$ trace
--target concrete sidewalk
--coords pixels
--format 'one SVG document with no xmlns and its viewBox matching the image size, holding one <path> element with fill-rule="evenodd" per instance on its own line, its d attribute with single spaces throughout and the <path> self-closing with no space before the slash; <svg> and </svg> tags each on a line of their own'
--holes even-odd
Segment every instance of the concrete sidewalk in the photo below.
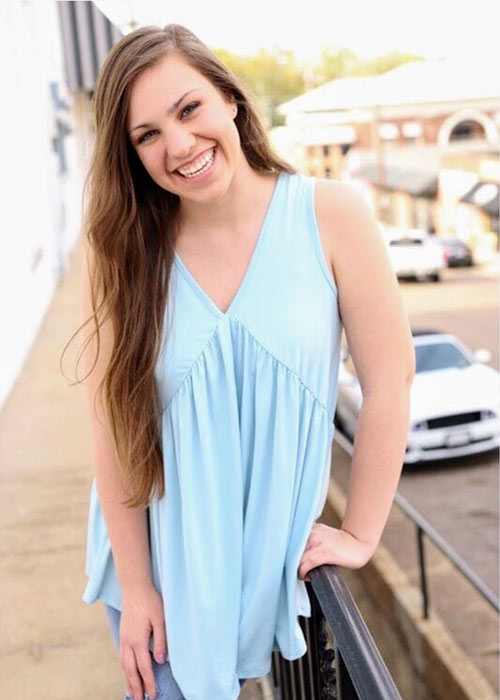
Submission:
<svg viewBox="0 0 500 700">
<path fill-rule="evenodd" d="M 65 357 L 64 370 L 68 380 L 60 373 L 59 362 L 64 345 L 80 324 L 80 275 L 83 246 L 81 240 L 72 257 L 70 269 L 58 288 L 24 368 L 4 407 L 0 455 L 1 462 L 0 505 L 1 552 L 0 573 L 0 632 L 1 646 L 0 697 L 11 700 L 58 700 L 121 699 L 125 693 L 125 683 L 102 603 L 87 605 L 81 599 L 86 583 L 85 573 L 86 537 L 89 495 L 92 478 L 89 423 L 84 389 L 81 385 L 69 386 L 74 376 L 75 358 L 88 329 L 76 339 Z M 255 682 L 247 682 L 241 697 L 249 700 L 262 697 Z"/>
<path fill-rule="evenodd" d="M 84 573 L 88 500 L 92 477 L 90 455 L 90 433 L 84 389 L 80 385 L 72 387 L 60 372 L 59 361 L 64 345 L 80 323 L 80 269 L 82 248 L 81 243 L 73 254 L 69 272 L 61 282 L 22 372 L 4 407 L 1 446 L 0 526 L 1 530 L 1 607 L 0 629 L 2 644 L 1 673 L 1 697 L 8 698 L 51 700 L 123 697 L 124 684 L 102 604 L 86 605 L 81 599 L 87 580 Z M 79 337 L 66 359 L 65 373 L 72 378 L 75 352 L 81 341 Z"/>
</svg>

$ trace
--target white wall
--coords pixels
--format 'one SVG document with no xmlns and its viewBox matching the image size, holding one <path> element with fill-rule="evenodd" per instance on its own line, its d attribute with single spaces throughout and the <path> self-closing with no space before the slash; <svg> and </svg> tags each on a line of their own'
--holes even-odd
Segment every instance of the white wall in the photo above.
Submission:
<svg viewBox="0 0 500 700">
<path fill-rule="evenodd" d="M 88 102 L 84 94 L 74 97 L 67 95 L 64 85 L 61 39 L 55 0 L 0 0 L 0 75 L 2 90 L 0 109 L 1 158 L 0 259 L 0 407 L 4 403 L 20 371 L 46 312 L 59 279 L 66 269 L 70 252 L 80 232 L 81 196 L 89 137 L 86 131 L 85 119 L 77 118 L 82 112 L 81 101 Z M 59 157 L 54 151 L 52 139 L 57 135 L 57 118 L 64 121 L 74 132 L 64 138 L 68 172 L 59 173 Z M 57 107 L 50 91 L 51 81 L 57 82 L 59 94 L 71 106 L 69 111 Z"/>
</svg>

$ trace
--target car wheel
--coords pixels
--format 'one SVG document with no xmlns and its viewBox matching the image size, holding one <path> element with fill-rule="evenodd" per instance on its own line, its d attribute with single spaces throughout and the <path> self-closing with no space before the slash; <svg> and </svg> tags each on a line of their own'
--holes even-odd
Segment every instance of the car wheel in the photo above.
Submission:
<svg viewBox="0 0 500 700">
<path fill-rule="evenodd" d="M 439 282 L 441 278 L 441 276 L 439 272 L 436 272 L 429 275 L 429 279 L 434 282 Z"/>
</svg>

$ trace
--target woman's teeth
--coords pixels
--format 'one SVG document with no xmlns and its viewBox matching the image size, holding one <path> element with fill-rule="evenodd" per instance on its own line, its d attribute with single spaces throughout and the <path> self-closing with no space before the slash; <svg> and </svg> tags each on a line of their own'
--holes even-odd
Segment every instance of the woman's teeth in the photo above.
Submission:
<svg viewBox="0 0 500 700">
<path fill-rule="evenodd" d="M 178 169 L 178 172 L 183 176 L 188 178 L 200 174 L 209 168 L 213 160 L 215 152 L 215 146 L 209 153 L 201 159 L 199 161 L 196 165 L 197 169 L 193 168 L 194 167 L 183 169 Z"/>
</svg>

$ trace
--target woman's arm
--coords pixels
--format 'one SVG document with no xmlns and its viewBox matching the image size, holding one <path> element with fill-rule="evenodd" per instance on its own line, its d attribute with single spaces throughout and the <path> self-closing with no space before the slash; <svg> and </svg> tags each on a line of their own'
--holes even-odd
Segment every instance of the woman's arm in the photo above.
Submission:
<svg viewBox="0 0 500 700">
<path fill-rule="evenodd" d="M 337 196 L 342 195 L 340 202 L 335 198 L 323 196 L 324 206 L 330 210 L 330 225 L 326 230 L 332 241 L 332 259 L 339 290 L 339 305 L 347 340 L 362 390 L 363 400 L 355 437 L 346 511 L 341 528 L 367 544 L 371 552 L 377 547 L 388 517 L 400 476 L 407 442 L 410 406 L 410 389 L 415 370 L 415 353 L 410 324 L 405 310 L 398 281 L 392 267 L 374 215 L 361 194 L 345 183 L 337 183 Z"/>
<path fill-rule="evenodd" d="M 339 308 L 349 347 L 361 386 L 363 400 L 355 437 L 346 509 L 340 530 L 313 527 L 311 540 L 306 547 L 305 563 L 311 568 L 311 557 L 325 557 L 325 537 L 327 537 L 327 556 L 335 561 L 319 563 L 333 563 L 354 568 L 364 565 L 371 557 L 377 546 L 387 521 L 401 472 L 407 441 L 409 418 L 410 389 L 415 370 L 415 354 L 410 325 L 404 307 L 398 281 L 392 268 L 375 218 L 364 198 L 354 187 L 345 183 L 318 179 L 316 183 L 316 208 L 318 224 L 326 250 L 331 251 L 330 258 L 339 294 Z"/>
<path fill-rule="evenodd" d="M 113 340 L 111 324 L 109 319 L 100 327 L 100 340 L 99 355 L 94 369 L 85 381 L 90 418 L 92 442 L 92 460 L 99 501 L 110 539 L 116 571 L 122 589 L 152 584 L 149 556 L 147 525 L 147 511 L 142 508 L 131 508 L 123 506 L 121 502 L 126 499 L 127 495 L 122 488 L 121 483 L 119 464 L 101 402 L 96 396 L 97 387 L 103 376 L 110 357 Z M 84 321 L 92 314 L 90 299 L 90 284 L 88 268 L 88 257 L 84 256 L 82 275 L 82 308 Z M 86 348 L 82 358 L 86 375 L 94 362 L 97 343 L 95 337 Z"/>
<path fill-rule="evenodd" d="M 128 497 L 121 485 L 120 468 L 100 397 L 96 398 L 97 387 L 103 376 L 111 354 L 113 339 L 111 323 L 108 318 L 100 328 L 100 342 L 98 359 L 93 370 L 86 380 L 92 442 L 92 461 L 99 501 L 110 540 L 114 563 L 122 592 L 122 610 L 121 635 L 126 638 L 121 650 L 122 662 L 129 686 L 128 690 L 138 698 L 143 698 L 141 681 L 138 675 L 139 669 L 151 698 L 156 697 L 154 693 L 155 685 L 149 653 L 149 638 L 153 626 L 155 657 L 160 663 L 160 653 L 166 654 L 166 645 L 162 601 L 155 589 L 152 580 L 148 538 L 147 513 L 146 508 L 128 507 L 121 503 Z M 84 321 L 93 313 L 90 298 L 89 266 L 92 257 L 88 250 L 82 265 L 82 312 Z M 82 357 L 85 375 L 94 364 L 97 342 L 95 337 L 86 347 Z"/>
</svg>

